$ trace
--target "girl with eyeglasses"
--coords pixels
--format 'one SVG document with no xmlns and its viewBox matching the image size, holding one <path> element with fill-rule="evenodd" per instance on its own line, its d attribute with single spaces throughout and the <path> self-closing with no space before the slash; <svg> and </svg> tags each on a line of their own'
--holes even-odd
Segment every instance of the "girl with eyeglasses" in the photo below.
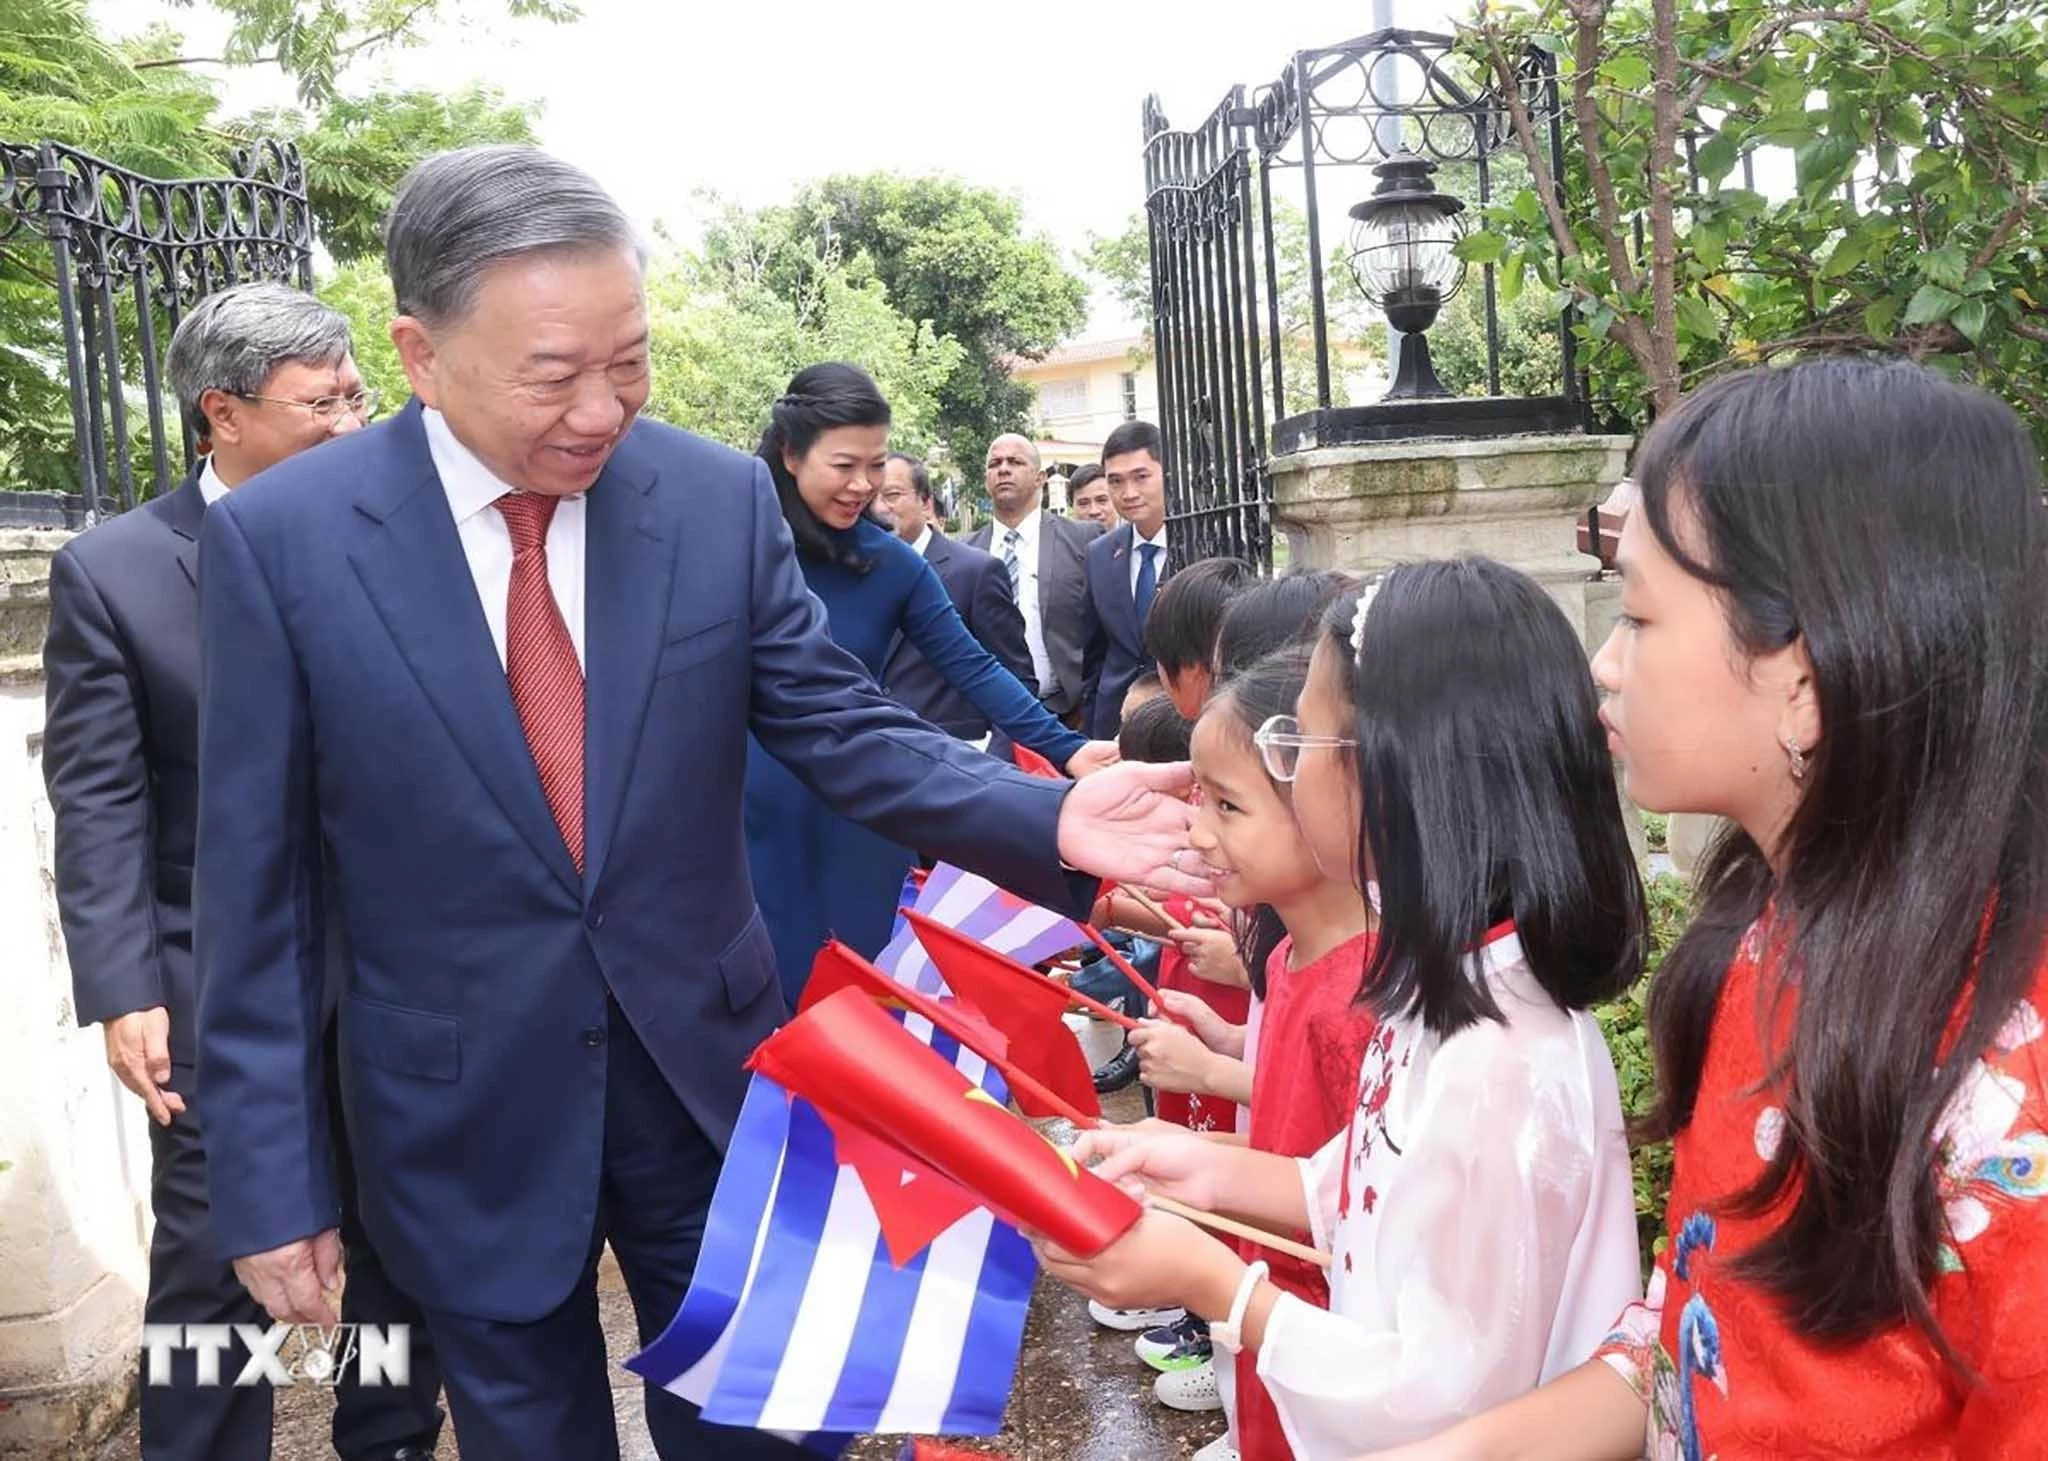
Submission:
<svg viewBox="0 0 2048 1461">
<path fill-rule="evenodd" d="M 1342 1130 L 1307 1159 L 1142 1129 L 1088 1133 L 1076 1152 L 1107 1177 L 1283 1232 L 1306 1229 L 1331 1258 L 1326 1310 L 1273 1283 L 1270 1269 L 1157 1209 L 1092 1261 L 1044 1248 L 1049 1271 L 1107 1304 L 1178 1303 L 1212 1322 L 1212 1342 L 1263 1383 L 1292 1456 L 1325 1461 L 1424 1437 L 1565 1372 L 1592 1356 L 1619 1308 L 1640 1294 L 1631 1175 L 1615 1074 L 1591 1007 L 1626 990 L 1642 968 L 1646 914 L 1582 648 L 1560 610 L 1528 577 L 1485 559 L 1405 565 L 1335 608 L 1315 649 L 1294 722 L 1272 717 L 1250 738 L 1273 777 L 1290 782 L 1301 839 L 1321 874 L 1358 892 L 1376 883 L 1379 913 L 1355 993 L 1378 1023 L 1352 1081 Z M 1301 1049 L 1260 1058 L 1303 1061 Z"/>
</svg>

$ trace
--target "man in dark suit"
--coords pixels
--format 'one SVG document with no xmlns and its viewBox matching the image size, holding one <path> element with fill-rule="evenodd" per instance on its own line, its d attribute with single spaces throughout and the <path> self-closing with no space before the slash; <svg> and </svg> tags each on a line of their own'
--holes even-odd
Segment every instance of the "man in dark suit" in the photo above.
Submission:
<svg viewBox="0 0 2048 1461">
<path fill-rule="evenodd" d="M 1062 909 L 1094 891 L 1064 865 L 1168 890 L 1206 886 L 1187 848 L 1186 767 L 1115 767 L 1071 784 L 1029 778 L 930 728 L 884 695 L 824 630 L 763 461 L 635 417 L 648 396 L 648 322 L 636 236 L 618 205 L 588 175 L 533 148 L 493 145 L 431 157 L 401 185 L 384 233 L 398 316 L 390 328 L 417 402 L 394 419 L 276 468 L 210 513 L 201 542 L 205 651 L 198 880 L 201 1095 L 219 1111 L 208 1152 L 221 1240 L 253 1295 L 280 1319 L 323 1322 L 337 1207 L 320 1083 L 309 1076 L 316 999 L 306 930 L 338 917 L 355 953 L 341 1012 L 341 1090 L 358 1156 L 364 1222 L 432 1331 L 462 1452 L 496 1461 L 607 1461 L 618 1454 L 595 1274 L 607 1243 L 624 1273 L 643 1343 L 664 1330 L 686 1291 L 753 1047 L 784 1018 L 772 947 L 749 882 L 741 803 L 749 734 L 843 813 Z M 706 1427 L 689 1403 L 658 1387 L 646 1393 L 647 1424 L 664 1461 L 796 1454 L 768 1434 Z M 331 898 L 317 875 L 323 839 L 332 859 Z"/>
<path fill-rule="evenodd" d="M 1003 563 L 1025 621 L 1027 642 L 1041 699 L 1052 713 L 1074 725 L 1082 711 L 1098 627 L 1088 600 L 1084 566 L 1089 544 L 1102 535 L 1099 525 L 1069 520 L 1042 508 L 1044 475 L 1036 445 L 1022 435 L 999 436 L 988 448 L 984 481 L 993 506 L 994 519 L 970 537 L 969 545 L 989 553 Z"/>
<path fill-rule="evenodd" d="M 1086 580 L 1092 613 L 1100 625 L 1104 643 L 1100 664 L 1089 686 L 1090 718 L 1085 733 L 1098 738 L 1114 737 L 1120 725 L 1123 697 L 1133 679 L 1154 665 L 1145 648 L 1145 622 L 1158 587 L 1168 573 L 1164 481 L 1160 461 L 1161 439 L 1157 426 L 1141 421 L 1127 421 L 1115 429 L 1105 443 L 1101 462 L 1122 524 L 1091 545 L 1086 563 Z"/>
<path fill-rule="evenodd" d="M 1003 566 L 990 555 L 940 533 L 933 519 L 933 496 L 925 463 L 903 452 L 890 455 L 876 500 L 877 514 L 929 561 L 968 631 L 1009 671 L 1028 686 L 1037 686 L 1021 616 Z M 915 647 L 899 636 L 883 668 L 882 688 L 925 720 L 961 739 L 977 740 L 991 733 L 991 724 Z"/>
<path fill-rule="evenodd" d="M 167 371 L 194 435 L 209 448 L 199 468 L 173 491 L 94 528 L 64 546 L 52 563 L 44 767 L 55 818 L 55 875 L 79 1022 L 103 1025 L 110 1066 L 150 1111 L 153 1231 L 145 1323 L 266 1325 L 214 1241 L 202 1138 L 215 1113 L 194 1091 L 195 1022 L 191 908 L 198 785 L 200 630 L 196 540 L 209 505 L 270 464 L 361 427 L 376 405 L 352 362 L 347 321 L 309 295 L 276 284 L 250 284 L 205 296 L 182 321 L 168 352 Z M 233 1461 L 270 1456 L 273 1390 L 231 1384 L 248 1354 L 238 1338 L 221 1362 L 226 1384 L 198 1387 L 194 1353 L 173 1351 L 171 1385 L 141 1388 L 141 1452 L 146 1461 Z M 333 1444 L 344 1461 L 431 1455 L 441 1423 L 436 1372 L 423 1345 L 412 1352 L 414 1386 L 363 1388 L 344 1370 L 333 1425 Z M 418 1322 L 355 1230 L 350 1209 L 345 1317 L 352 1322 Z"/>
</svg>

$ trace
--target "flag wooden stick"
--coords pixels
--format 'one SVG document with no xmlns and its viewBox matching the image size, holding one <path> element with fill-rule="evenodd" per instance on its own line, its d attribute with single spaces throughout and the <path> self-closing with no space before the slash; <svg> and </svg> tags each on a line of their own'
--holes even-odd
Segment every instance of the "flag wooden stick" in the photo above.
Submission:
<svg viewBox="0 0 2048 1461">
<path fill-rule="evenodd" d="M 1120 885 L 1118 891 L 1136 903 L 1143 909 L 1172 928 L 1185 929 L 1190 925 L 1177 918 L 1166 908 L 1135 888 L 1125 885 Z"/>
<path fill-rule="evenodd" d="M 1026 969 L 1033 977 L 1060 988 L 1067 998 L 1071 1006 L 1082 1009 L 1114 1024 L 1127 1031 L 1133 1031 L 1140 1027 L 1137 1020 L 1073 990 L 1061 981 Z M 899 913 L 911 910 L 899 909 Z"/>
<path fill-rule="evenodd" d="M 1096 1130 L 1103 1124 L 1099 1118 L 1086 1115 L 1024 1070 L 1005 1060 L 993 1062 L 1011 1087 L 1013 1096 L 1019 1091 L 1056 1110 L 1060 1116 L 1078 1128 L 1085 1130 Z"/>
<path fill-rule="evenodd" d="M 1250 1225 L 1187 1205 L 1153 1191 L 1146 1191 L 1145 1200 L 1149 1205 L 1215 1231 L 1246 1239 L 1269 1249 L 1329 1269 L 1333 1261 L 1330 1254 Z"/>
<path fill-rule="evenodd" d="M 1081 925 L 1084 931 L 1102 952 L 1158 1010 L 1163 1017 L 1193 1034 L 1193 1025 L 1185 1018 L 1172 1012 L 1164 1003 L 1157 988 L 1144 978 L 1096 929 L 1089 925 Z"/>
</svg>

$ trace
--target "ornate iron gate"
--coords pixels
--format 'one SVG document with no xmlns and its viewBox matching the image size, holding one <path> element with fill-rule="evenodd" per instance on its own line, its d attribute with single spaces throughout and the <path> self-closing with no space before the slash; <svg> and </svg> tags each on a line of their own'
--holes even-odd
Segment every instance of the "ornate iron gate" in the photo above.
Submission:
<svg viewBox="0 0 2048 1461">
<path fill-rule="evenodd" d="M 145 177 L 60 143 L 0 144 L 0 243 L 22 232 L 40 235 L 50 248 L 79 468 L 79 488 L 88 521 L 170 488 L 194 459 L 189 427 L 180 419 L 181 454 L 173 470 L 161 353 L 185 311 L 202 296 L 228 284 L 263 279 L 312 288 L 312 219 L 297 147 L 263 140 L 233 153 L 230 177 L 168 180 Z"/>
</svg>

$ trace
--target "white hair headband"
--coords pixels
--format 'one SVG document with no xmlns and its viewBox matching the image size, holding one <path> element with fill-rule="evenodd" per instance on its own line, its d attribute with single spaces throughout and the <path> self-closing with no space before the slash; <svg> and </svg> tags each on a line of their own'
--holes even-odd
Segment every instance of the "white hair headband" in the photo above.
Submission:
<svg viewBox="0 0 2048 1461">
<path fill-rule="evenodd" d="M 1354 658 L 1362 656 L 1365 626 L 1370 607 L 1381 585 L 1381 580 L 1376 577 L 1360 593 L 1356 603 L 1349 642 Z"/>
</svg>

